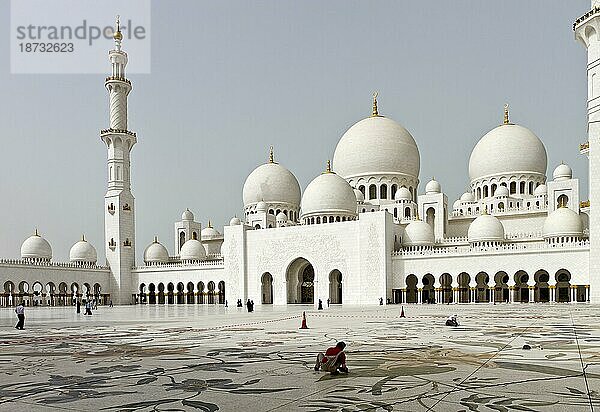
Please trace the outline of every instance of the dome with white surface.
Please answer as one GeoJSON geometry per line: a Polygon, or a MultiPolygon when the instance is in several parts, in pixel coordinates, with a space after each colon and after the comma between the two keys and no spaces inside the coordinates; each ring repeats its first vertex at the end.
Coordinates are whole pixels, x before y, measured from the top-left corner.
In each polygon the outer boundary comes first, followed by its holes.
{"type": "Polygon", "coordinates": [[[216,238],[221,236],[221,233],[215,229],[213,227],[210,221],[208,221],[208,226],[201,230],[201,240],[207,240],[216,238]]]}
{"type": "Polygon", "coordinates": [[[97,251],[82,235],[82,239],[76,243],[71,247],[69,255],[70,259],[70,262],[77,263],[82,263],[95,264],[97,261],[97,251]]]}
{"type": "Polygon", "coordinates": [[[270,204],[274,203],[279,204],[285,204],[297,207],[300,203],[301,197],[300,187],[296,178],[289,170],[274,161],[272,151],[271,152],[269,162],[258,167],[252,171],[245,181],[243,188],[243,202],[245,207],[255,204],[261,201],[270,204]]]}
{"type": "Polygon", "coordinates": [[[500,187],[499,185],[495,191],[494,196],[495,197],[508,197],[509,195],[509,191],[507,187],[502,185],[500,187]]]}
{"type": "Polygon", "coordinates": [[[229,223],[230,226],[241,225],[241,219],[236,216],[232,218],[229,223]]]}
{"type": "Polygon", "coordinates": [[[461,195],[460,200],[464,202],[474,202],[475,200],[475,198],[473,194],[469,192],[466,192],[461,195]]]}
{"type": "Polygon", "coordinates": [[[398,188],[394,196],[394,200],[399,201],[410,201],[412,200],[412,196],[410,192],[406,187],[402,186],[398,188]]]}
{"type": "Polygon", "coordinates": [[[553,173],[553,177],[554,181],[559,181],[568,180],[572,178],[572,171],[571,167],[566,164],[562,163],[556,167],[553,173]]]}
{"type": "Polygon", "coordinates": [[[356,189],[354,189],[354,191],[356,198],[357,203],[361,203],[360,204],[364,203],[365,199],[365,198],[363,194],[360,190],[356,189]]]}
{"type": "Polygon", "coordinates": [[[432,178],[427,184],[425,188],[426,195],[427,194],[432,194],[441,193],[442,189],[441,188],[441,184],[434,178],[432,178]]]}
{"type": "Polygon", "coordinates": [[[206,258],[206,251],[204,247],[200,241],[194,239],[190,239],[185,242],[181,248],[180,253],[180,259],[183,261],[197,261],[202,260],[206,258]]]}
{"type": "Polygon", "coordinates": [[[535,175],[541,178],[545,177],[547,166],[547,155],[545,147],[541,140],[530,130],[522,126],[510,123],[508,119],[508,111],[505,110],[505,123],[491,130],[481,138],[472,151],[469,162],[469,174],[472,183],[484,178],[501,175],[510,175],[516,173],[535,175]]]}
{"type": "Polygon", "coordinates": [[[167,263],[169,259],[169,255],[166,247],[159,242],[157,237],[155,237],[153,242],[145,249],[144,254],[144,262],[147,264],[154,264],[167,263]]]}
{"type": "Polygon", "coordinates": [[[478,217],[469,225],[468,232],[468,239],[470,243],[485,242],[503,242],[505,239],[505,232],[504,227],[500,220],[494,216],[484,213],[478,217]]]}
{"type": "Polygon", "coordinates": [[[186,209],[182,214],[182,218],[181,216],[182,221],[193,221],[194,219],[194,215],[190,210],[186,208],[186,209]]]}
{"type": "Polygon", "coordinates": [[[548,215],[544,222],[543,229],[543,237],[547,239],[557,237],[572,237],[579,238],[583,236],[583,223],[581,217],[574,211],[566,207],[560,207],[548,215]]]}
{"type": "Polygon", "coordinates": [[[333,165],[336,172],[345,179],[376,174],[401,175],[418,179],[420,164],[420,155],[415,141],[411,134],[405,128],[395,121],[386,117],[379,115],[375,98],[372,115],[356,123],[346,131],[338,143],[333,158],[333,165]]]}
{"type": "Polygon", "coordinates": [[[22,243],[21,250],[21,258],[26,260],[45,261],[50,261],[52,257],[52,249],[48,241],[39,235],[36,229],[34,236],[30,236],[22,243]]]}
{"type": "Polygon", "coordinates": [[[544,184],[542,184],[537,187],[536,187],[534,191],[534,195],[537,196],[546,195],[547,193],[547,186],[544,184]]]}
{"type": "Polygon", "coordinates": [[[435,243],[434,235],[433,231],[430,225],[425,222],[420,220],[415,220],[417,221],[413,221],[406,226],[404,233],[403,241],[403,245],[411,247],[416,246],[431,246],[435,243]]]}
{"type": "Polygon", "coordinates": [[[328,170],[315,178],[307,187],[302,198],[301,209],[301,219],[305,220],[306,218],[319,215],[350,218],[352,221],[356,216],[356,196],[354,190],[347,181],[330,170],[328,165],[328,170]]]}

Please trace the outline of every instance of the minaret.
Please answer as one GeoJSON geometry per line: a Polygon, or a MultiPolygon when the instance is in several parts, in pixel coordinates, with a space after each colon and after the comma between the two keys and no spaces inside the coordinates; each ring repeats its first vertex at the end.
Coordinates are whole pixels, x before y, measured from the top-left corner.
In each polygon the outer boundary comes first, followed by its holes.
{"type": "Polygon", "coordinates": [[[132,295],[137,292],[132,277],[132,268],[135,264],[135,211],[134,198],[131,192],[130,177],[130,151],[137,140],[135,133],[128,130],[127,119],[127,97],[132,88],[131,83],[125,76],[125,68],[128,61],[127,54],[121,50],[122,35],[119,25],[118,15],[114,34],[115,48],[109,51],[109,57],[112,67],[112,75],[106,78],[105,86],[109,94],[110,128],[101,131],[101,138],[108,148],[107,166],[108,188],[105,198],[105,238],[106,258],[112,274],[110,290],[112,301],[117,304],[132,304],[132,295]]]}
{"type": "Polygon", "coordinates": [[[590,203],[589,214],[590,240],[589,263],[589,273],[590,279],[589,298],[592,303],[600,303],[600,67],[598,63],[600,56],[600,0],[591,0],[591,10],[575,21],[574,25],[575,37],[587,48],[587,67],[588,97],[587,103],[589,158],[589,195],[590,203]]]}

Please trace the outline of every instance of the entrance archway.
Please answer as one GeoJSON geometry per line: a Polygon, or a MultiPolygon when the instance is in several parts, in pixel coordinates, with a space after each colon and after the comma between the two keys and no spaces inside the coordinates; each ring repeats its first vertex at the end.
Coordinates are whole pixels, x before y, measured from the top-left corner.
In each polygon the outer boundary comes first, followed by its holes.
{"type": "Polygon", "coordinates": [[[459,295],[458,301],[461,303],[470,303],[471,299],[470,298],[470,281],[471,279],[469,273],[463,272],[458,275],[459,295]]]}
{"type": "Polygon", "coordinates": [[[417,277],[413,274],[411,274],[407,276],[406,281],[406,302],[409,303],[416,303],[418,302],[417,293],[418,295],[417,285],[418,281],[417,277]]]}
{"type": "Polygon", "coordinates": [[[510,291],[508,286],[509,276],[506,272],[501,271],[496,273],[494,277],[495,284],[494,299],[495,302],[509,302],[509,295],[510,291]]]}
{"type": "Polygon", "coordinates": [[[529,281],[529,276],[524,270],[520,270],[514,275],[515,287],[515,291],[514,302],[520,302],[525,303],[529,302],[529,287],[527,282],[529,281]]]}
{"type": "Polygon", "coordinates": [[[268,272],[267,272],[262,275],[261,280],[261,288],[262,304],[273,304],[273,279],[272,275],[268,272]]]}
{"type": "Polygon", "coordinates": [[[311,263],[307,260],[303,258],[298,258],[289,265],[286,274],[288,303],[314,304],[314,284],[315,278],[314,269],[311,263]]]}
{"type": "Polygon", "coordinates": [[[479,303],[486,302],[490,302],[490,291],[488,287],[489,279],[489,275],[485,272],[480,272],[475,276],[476,285],[476,289],[475,302],[479,303]]]}
{"type": "Polygon", "coordinates": [[[538,270],[534,275],[535,284],[534,297],[534,302],[550,302],[550,291],[548,282],[549,280],[549,274],[544,270],[538,270]]]}
{"type": "Polygon", "coordinates": [[[443,273],[440,277],[440,282],[442,291],[441,294],[442,303],[452,303],[453,301],[452,280],[452,276],[448,273],[443,273]]]}
{"type": "Polygon", "coordinates": [[[339,270],[335,269],[329,275],[329,299],[331,304],[342,304],[342,274],[339,270]]]}
{"type": "Polygon", "coordinates": [[[183,282],[179,282],[177,285],[177,299],[176,297],[177,304],[183,304],[184,302],[184,290],[185,288],[183,282]]]}
{"type": "Polygon", "coordinates": [[[556,284],[556,302],[570,302],[571,300],[570,294],[571,286],[570,284],[571,276],[570,272],[564,269],[562,269],[557,272],[555,276],[556,284]]]}
{"type": "Polygon", "coordinates": [[[435,280],[434,276],[428,272],[422,279],[422,285],[423,283],[422,292],[422,296],[421,303],[436,303],[435,296],[435,290],[434,286],[435,280]]]}

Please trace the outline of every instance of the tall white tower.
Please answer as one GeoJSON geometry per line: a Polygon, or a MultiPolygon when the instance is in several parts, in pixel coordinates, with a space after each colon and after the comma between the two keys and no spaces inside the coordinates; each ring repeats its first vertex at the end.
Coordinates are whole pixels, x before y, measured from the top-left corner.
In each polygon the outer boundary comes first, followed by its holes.
{"type": "Polygon", "coordinates": [[[105,86],[109,93],[110,121],[110,128],[101,131],[101,139],[106,144],[108,151],[107,163],[108,179],[108,188],[105,198],[105,227],[106,257],[112,273],[111,284],[111,295],[115,304],[132,304],[132,295],[136,293],[132,275],[132,268],[135,263],[135,211],[134,198],[131,192],[130,177],[130,153],[133,146],[137,141],[135,133],[128,130],[127,119],[127,97],[132,88],[131,83],[125,76],[125,68],[128,61],[127,54],[121,50],[122,35],[119,24],[118,16],[114,36],[115,48],[109,51],[109,57],[112,67],[112,75],[106,78],[105,86]]]}
{"type": "Polygon", "coordinates": [[[590,279],[590,302],[595,303],[600,303],[600,50],[600,0],[591,0],[591,10],[576,20],[574,24],[575,37],[586,47],[588,56],[587,68],[588,94],[587,108],[588,112],[589,175],[590,219],[589,223],[590,231],[589,275],[590,279]]]}

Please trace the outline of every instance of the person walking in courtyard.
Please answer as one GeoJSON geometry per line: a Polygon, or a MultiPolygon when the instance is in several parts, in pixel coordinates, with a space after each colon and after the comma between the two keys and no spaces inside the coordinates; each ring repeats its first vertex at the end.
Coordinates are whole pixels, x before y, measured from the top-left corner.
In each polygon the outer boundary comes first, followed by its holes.
{"type": "Polygon", "coordinates": [[[249,313],[252,312],[251,306],[251,302],[250,299],[247,299],[246,305],[247,309],[247,310],[249,313]]]}
{"type": "Polygon", "coordinates": [[[18,323],[16,324],[15,328],[22,330],[23,330],[24,326],[25,317],[24,312],[24,302],[22,302],[16,307],[15,312],[16,314],[18,319],[18,323]]]}
{"type": "Polygon", "coordinates": [[[79,314],[80,314],[81,308],[81,304],[79,299],[77,299],[76,304],[76,313],[79,314]]]}
{"type": "Polygon", "coordinates": [[[385,304],[383,302],[383,298],[381,297],[380,296],[379,303],[381,305],[385,304]]]}
{"type": "Polygon", "coordinates": [[[250,300],[250,312],[253,312],[254,310],[254,304],[253,300],[250,300]]]}
{"type": "Polygon", "coordinates": [[[113,307],[113,303],[112,298],[109,303],[109,307],[113,308],[111,307],[113,307]]]}
{"type": "Polygon", "coordinates": [[[340,372],[348,373],[348,369],[346,363],[346,357],[344,351],[346,345],[343,341],[339,341],[335,347],[331,347],[326,350],[325,354],[321,353],[317,355],[316,363],[314,369],[316,371],[322,370],[331,373],[332,375],[336,375],[340,372]]]}
{"type": "Polygon", "coordinates": [[[318,310],[323,310],[323,304],[321,299],[319,299],[318,302],[318,310]]]}
{"type": "Polygon", "coordinates": [[[90,300],[87,300],[85,304],[85,311],[84,315],[92,315],[92,310],[91,312],[92,306],[92,304],[90,300]]]}
{"type": "Polygon", "coordinates": [[[328,298],[327,301],[327,306],[329,309],[330,305],[330,298],[328,298]]]}

